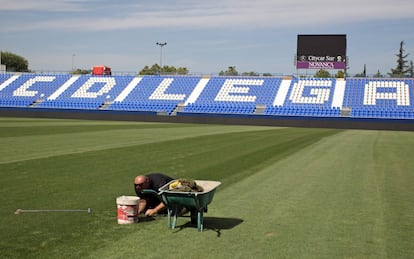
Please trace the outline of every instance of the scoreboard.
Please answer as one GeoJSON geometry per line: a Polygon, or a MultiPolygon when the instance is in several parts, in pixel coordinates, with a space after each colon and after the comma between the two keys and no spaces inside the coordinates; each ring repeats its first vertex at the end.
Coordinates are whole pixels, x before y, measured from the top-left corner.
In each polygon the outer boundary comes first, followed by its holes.
{"type": "Polygon", "coordinates": [[[322,35],[298,35],[297,42],[296,69],[346,69],[346,34],[328,34],[322,35]]]}

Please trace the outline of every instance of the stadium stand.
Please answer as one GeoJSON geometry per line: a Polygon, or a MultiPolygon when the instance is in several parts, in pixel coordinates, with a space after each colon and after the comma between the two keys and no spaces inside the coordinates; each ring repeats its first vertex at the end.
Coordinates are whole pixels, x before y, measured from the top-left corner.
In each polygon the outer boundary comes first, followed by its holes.
{"type": "Polygon", "coordinates": [[[246,114],[253,114],[257,105],[271,105],[275,96],[281,81],[281,78],[269,78],[265,79],[261,78],[238,78],[217,77],[211,78],[205,86],[205,90],[201,92],[196,100],[191,100],[187,102],[183,112],[194,112],[201,113],[205,112],[210,113],[223,113],[246,114]]]}
{"type": "Polygon", "coordinates": [[[41,108],[52,108],[75,109],[100,109],[111,97],[110,93],[117,96],[127,84],[134,78],[130,76],[125,76],[116,78],[112,77],[94,77],[83,75],[81,76],[74,76],[67,78],[67,82],[63,84],[59,82],[53,82],[53,87],[56,91],[51,94],[47,99],[39,103],[36,107],[41,108]]]}
{"type": "Polygon", "coordinates": [[[269,106],[264,113],[271,115],[282,115],[305,116],[339,116],[340,111],[340,107],[334,107],[332,102],[336,80],[334,79],[323,79],[319,78],[303,79],[294,78],[284,92],[284,97],[288,98],[283,102],[275,102],[273,106],[269,106]]]}
{"type": "Polygon", "coordinates": [[[120,97],[115,99],[113,103],[108,106],[109,110],[143,111],[151,111],[171,114],[177,106],[180,103],[184,102],[186,97],[190,95],[192,91],[200,79],[200,77],[155,77],[149,76],[140,78],[130,85],[126,91],[120,97]]]}
{"type": "Polygon", "coordinates": [[[409,120],[414,119],[413,93],[413,79],[369,78],[353,78],[341,79],[281,77],[224,77],[178,76],[101,76],[58,74],[16,74],[6,73],[0,75],[0,108],[10,108],[80,110],[141,112],[146,111],[170,116],[187,114],[250,115],[338,118],[400,119],[409,120]]]}
{"type": "Polygon", "coordinates": [[[345,91],[345,95],[343,108],[351,110],[350,117],[377,118],[413,119],[414,114],[413,97],[413,79],[375,79],[361,78],[359,79],[351,79],[347,80],[347,86],[345,91]]]}

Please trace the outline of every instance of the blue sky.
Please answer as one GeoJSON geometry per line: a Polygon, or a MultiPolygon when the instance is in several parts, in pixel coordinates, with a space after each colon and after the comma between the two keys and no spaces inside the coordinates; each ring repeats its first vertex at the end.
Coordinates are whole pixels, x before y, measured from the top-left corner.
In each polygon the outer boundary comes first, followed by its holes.
{"type": "Polygon", "coordinates": [[[294,62],[298,34],[346,34],[350,74],[360,73],[366,63],[368,74],[374,74],[379,70],[384,75],[396,66],[396,56],[400,41],[404,40],[406,52],[409,60],[414,60],[414,0],[350,0],[346,1],[328,0],[292,0],[288,1],[270,0],[220,0],[198,1],[183,0],[169,1],[164,0],[150,1],[128,0],[124,1],[90,0],[0,0],[0,50],[12,52],[26,58],[29,62],[29,68],[35,71],[68,71],[73,68],[90,69],[93,65],[104,64],[119,72],[137,72],[145,66],[160,63],[160,48],[155,42],[168,42],[162,50],[162,65],[188,68],[191,73],[214,74],[233,66],[240,72],[276,73],[288,75],[296,73],[294,62]]]}

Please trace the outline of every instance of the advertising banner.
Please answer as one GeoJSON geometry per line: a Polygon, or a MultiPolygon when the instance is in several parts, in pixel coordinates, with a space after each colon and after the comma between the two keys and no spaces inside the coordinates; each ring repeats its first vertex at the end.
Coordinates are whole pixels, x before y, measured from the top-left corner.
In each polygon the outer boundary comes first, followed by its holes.
{"type": "Polygon", "coordinates": [[[346,69],[346,35],[298,35],[297,55],[296,64],[297,69],[346,69]]]}

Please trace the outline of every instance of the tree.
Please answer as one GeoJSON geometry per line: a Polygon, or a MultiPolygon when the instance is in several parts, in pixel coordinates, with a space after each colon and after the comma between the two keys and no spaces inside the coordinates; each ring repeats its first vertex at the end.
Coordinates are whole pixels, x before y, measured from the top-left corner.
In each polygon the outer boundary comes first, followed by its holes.
{"type": "Polygon", "coordinates": [[[345,76],[345,75],[344,71],[340,70],[339,69],[335,76],[335,78],[344,78],[345,76]]]}
{"type": "Polygon", "coordinates": [[[180,67],[176,68],[173,66],[163,66],[161,70],[159,65],[157,64],[155,64],[150,67],[146,66],[139,72],[139,75],[156,75],[160,74],[160,71],[162,71],[161,75],[162,74],[174,74],[185,75],[189,73],[188,69],[184,67],[180,67]]]}
{"type": "Polygon", "coordinates": [[[366,77],[366,64],[364,64],[363,72],[355,75],[355,77],[366,77]]]}
{"type": "Polygon", "coordinates": [[[317,71],[314,76],[316,78],[329,78],[331,77],[330,73],[327,70],[321,69],[317,71]]]}
{"type": "Polygon", "coordinates": [[[183,67],[180,67],[176,69],[176,74],[181,75],[187,75],[189,72],[187,68],[183,67]]]}
{"type": "Polygon", "coordinates": [[[404,45],[404,41],[401,41],[400,44],[399,52],[400,53],[396,54],[397,58],[397,65],[395,69],[391,69],[391,72],[388,74],[392,77],[403,77],[407,76],[408,69],[407,60],[407,56],[410,54],[405,54],[405,51],[403,47],[404,45]]]}
{"type": "Polygon", "coordinates": [[[259,74],[255,72],[251,71],[252,72],[243,72],[242,75],[245,76],[259,76],[259,74]]]}
{"type": "Polygon", "coordinates": [[[90,69],[81,69],[79,68],[71,72],[71,74],[91,74],[92,72],[92,70],[90,69]]]}
{"type": "Polygon", "coordinates": [[[376,74],[374,74],[375,79],[376,78],[380,78],[384,77],[380,72],[379,68],[376,74]]]}
{"type": "Polygon", "coordinates": [[[163,66],[162,70],[162,74],[177,74],[184,75],[188,74],[188,69],[183,67],[179,67],[177,68],[173,66],[163,66]]]}
{"type": "Polygon", "coordinates": [[[220,71],[219,75],[222,76],[237,76],[238,74],[238,73],[235,66],[229,66],[228,69],[229,70],[223,71],[224,70],[220,71]]]}
{"type": "Polygon", "coordinates": [[[413,62],[411,59],[409,67],[407,73],[408,71],[408,76],[412,78],[414,77],[414,71],[413,62]]]}
{"type": "Polygon", "coordinates": [[[139,73],[139,75],[153,75],[158,74],[160,70],[160,66],[158,64],[154,64],[150,69],[150,67],[146,65],[139,73]]]}
{"type": "Polygon", "coordinates": [[[24,58],[16,54],[9,52],[1,52],[1,63],[5,65],[6,67],[6,71],[11,72],[29,72],[28,67],[28,61],[24,58]]]}

